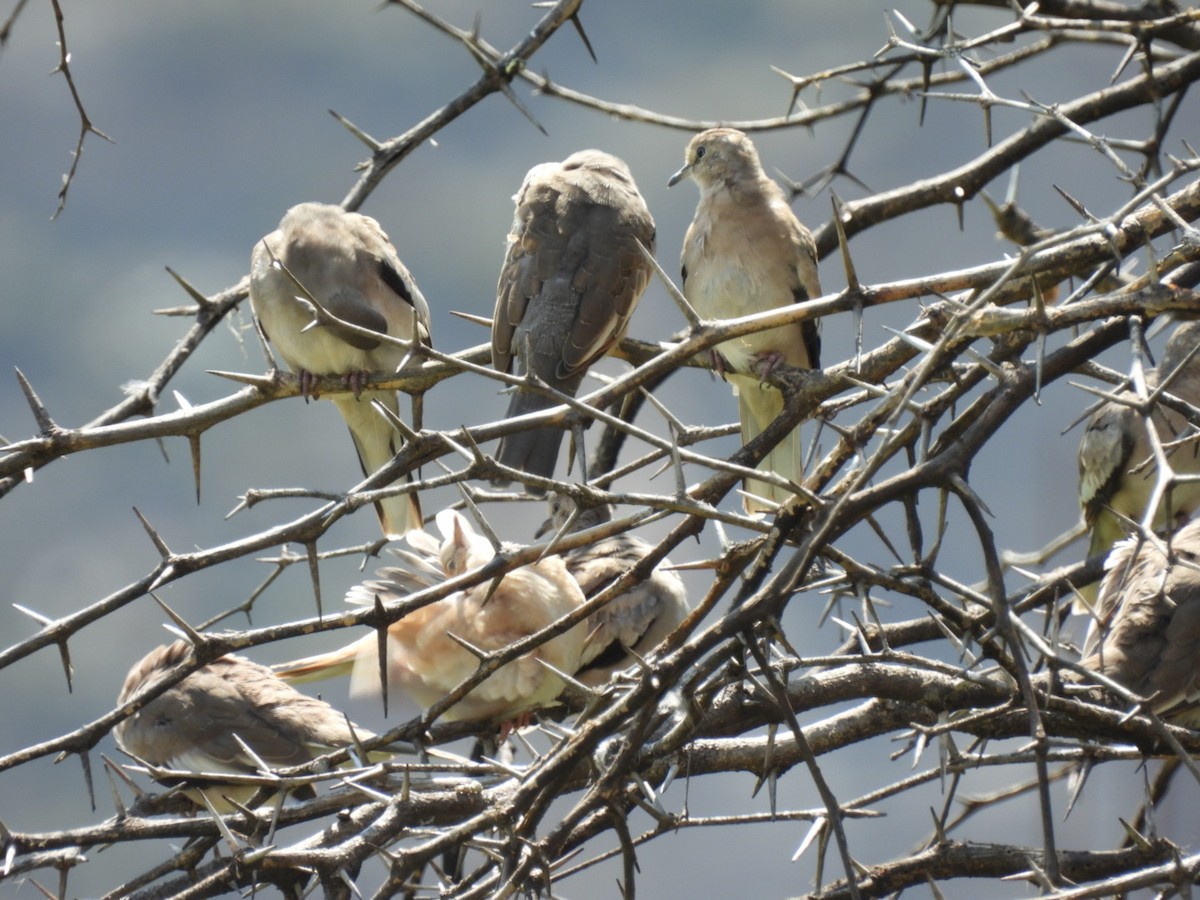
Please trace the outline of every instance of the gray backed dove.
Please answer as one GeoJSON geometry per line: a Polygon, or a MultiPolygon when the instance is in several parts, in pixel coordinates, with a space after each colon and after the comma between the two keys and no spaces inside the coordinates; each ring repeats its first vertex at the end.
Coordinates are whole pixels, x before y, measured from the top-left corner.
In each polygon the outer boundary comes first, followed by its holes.
{"type": "MultiPolygon", "coordinates": [[[[477,670],[480,661],[449,635],[453,634],[481,651],[496,651],[547,626],[583,604],[583,594],[558,557],[549,557],[508,572],[494,590],[488,580],[412,611],[388,627],[387,648],[388,687],[398,686],[424,707],[430,707],[477,670]]],[[[539,660],[569,675],[578,668],[587,629],[582,621],[496,671],[442,715],[446,721],[510,720],[554,700],[566,685],[539,660]]],[[[378,569],[376,580],[351,588],[346,600],[357,603],[388,602],[478,568],[492,560],[496,551],[459,513],[446,509],[435,517],[444,540],[440,542],[423,531],[412,531],[406,538],[413,551],[393,550],[408,566],[378,569]]],[[[276,667],[276,673],[285,680],[303,682],[350,673],[352,694],[379,692],[378,639],[375,632],[341,649],[276,667]]]]}
{"type": "MultiPolygon", "coordinates": [[[[1088,557],[1108,552],[1131,528],[1123,519],[1141,521],[1152,496],[1158,474],[1143,417],[1132,407],[1117,401],[1108,401],[1089,418],[1078,449],[1079,497],[1085,521],[1091,530],[1088,557]]],[[[1167,392],[1186,402],[1200,406],[1200,352],[1187,359],[1188,355],[1200,342],[1200,322],[1186,322],[1178,326],[1169,339],[1157,369],[1146,374],[1147,387],[1150,391],[1182,365],[1166,387],[1167,392]]],[[[1169,528],[1186,519],[1200,506],[1200,482],[1176,484],[1153,518],[1152,529],[1169,528]]],[[[1193,439],[1166,450],[1169,465],[1178,474],[1200,474],[1200,445],[1193,439]]],[[[1187,425],[1185,417],[1159,403],[1150,417],[1160,440],[1166,444],[1176,439],[1187,425]]],[[[1136,398],[1128,388],[1122,395],[1131,400],[1136,398]]]]}
{"type": "MultiPolygon", "coordinates": [[[[588,367],[620,340],[654,269],[637,245],[655,252],[655,224],[625,162],[609,154],[591,149],[574,153],[561,163],[545,163],[531,168],[515,198],[516,210],[498,283],[492,327],[492,362],[497,371],[510,372],[515,360],[518,374],[530,373],[560,392],[574,396],[588,367]]],[[[556,426],[510,434],[501,441],[496,457],[502,464],[538,476],[552,478],[564,430],[556,426]]],[[[520,387],[513,394],[506,416],[512,418],[556,406],[557,400],[520,387]]]]}
{"type": "MultiPolygon", "coordinates": [[[[689,176],[699,187],[700,199],[682,248],[683,293],[701,317],[711,319],[733,318],[784,307],[820,296],[815,244],[809,230],[799,222],[778,185],[765,174],[754,145],[744,133],[731,128],[714,128],[694,136],[685,150],[685,165],[668,180],[669,187],[689,176]]],[[[817,368],[820,364],[819,320],[809,320],[754,333],[718,344],[714,350],[714,367],[729,381],[738,399],[743,443],[756,438],[784,409],[783,393],[764,381],[779,363],[798,368],[817,368]]],[[[797,484],[802,482],[802,444],[797,427],[768,453],[758,466],[797,484]]],[[[792,496],[792,492],[755,479],[746,479],[745,491],[778,504],[792,496]]],[[[747,496],[744,507],[751,513],[770,511],[771,506],[747,496]]]]}
{"type": "MultiPolygon", "coordinates": [[[[394,373],[409,353],[404,347],[365,336],[332,324],[309,328],[316,315],[304,300],[310,297],[339,319],[374,332],[426,344],[430,341],[430,308],[377,221],[326,203],[303,203],[289,209],[276,230],[262,239],[251,254],[250,305],[265,334],[298,377],[306,398],[311,375],[342,375],[350,388],[360,385],[364,372],[394,373]]],[[[371,404],[375,399],[398,417],[397,393],[392,390],[356,392],[331,398],[349,427],[364,474],[369,475],[391,461],[403,441],[400,434],[371,404]]],[[[421,526],[422,518],[416,492],[382,499],[376,506],[384,536],[395,537],[421,526]]]]}
{"type": "MultiPolygon", "coordinates": [[[[689,611],[684,584],[678,574],[668,569],[670,562],[664,559],[648,578],[610,601],[587,618],[588,633],[576,678],[585,684],[598,685],[607,682],[612,674],[633,664],[636,657],[646,656],[677,627],[689,611]]],[[[563,553],[562,560],[588,600],[599,594],[643,559],[652,548],[645,540],[628,533],[620,533],[563,553]]],[[[539,530],[538,536],[561,530],[569,521],[577,505],[569,496],[557,495],[549,501],[550,516],[539,530]]],[[[571,527],[571,532],[580,532],[612,520],[613,508],[606,504],[581,510],[571,527]]]]}
{"type": "MultiPolygon", "coordinates": [[[[120,748],[150,765],[205,775],[263,775],[258,764],[238,740],[274,769],[302,765],[327,752],[373,737],[370,731],[351,728],[344,715],[322,701],[300,693],[264,667],[240,656],[226,655],[185,677],[115,727],[115,737],[120,748]]],[[[190,648],[184,640],[157,647],[131,668],[120,691],[118,703],[122,705],[144,686],[189,658],[190,648]]],[[[202,793],[219,813],[235,809],[229,798],[244,805],[259,789],[256,785],[221,783],[218,779],[200,778],[183,793],[203,807],[202,793]]],[[[300,797],[316,795],[310,786],[293,792],[300,797]]]]}
{"type": "Polygon", "coordinates": [[[1171,558],[1148,540],[1139,545],[1136,537],[1119,541],[1109,555],[1097,599],[1097,613],[1085,642],[1082,666],[1107,675],[1140,697],[1156,696],[1150,709],[1173,722],[1193,728],[1200,726],[1200,528],[1200,521],[1191,521],[1169,538],[1171,558]]]}

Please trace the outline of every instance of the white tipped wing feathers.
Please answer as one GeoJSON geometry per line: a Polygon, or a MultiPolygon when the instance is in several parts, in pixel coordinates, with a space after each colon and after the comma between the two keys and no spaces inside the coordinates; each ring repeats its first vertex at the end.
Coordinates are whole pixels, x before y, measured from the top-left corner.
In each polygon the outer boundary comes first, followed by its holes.
{"type": "MultiPolygon", "coordinates": [[[[634,664],[634,655],[646,656],[679,625],[689,610],[682,578],[666,568],[670,562],[665,560],[644,581],[638,582],[588,617],[588,632],[576,678],[584,683],[594,685],[606,682],[613,673],[634,664]]],[[[652,548],[646,541],[628,532],[607,537],[563,553],[562,560],[588,600],[598,595],[642,560],[652,548]]],[[[574,512],[575,502],[568,497],[557,495],[549,501],[550,517],[540,530],[542,534],[562,529],[574,512]]],[[[579,532],[611,520],[612,507],[605,505],[584,509],[575,519],[570,531],[579,532]]]]}

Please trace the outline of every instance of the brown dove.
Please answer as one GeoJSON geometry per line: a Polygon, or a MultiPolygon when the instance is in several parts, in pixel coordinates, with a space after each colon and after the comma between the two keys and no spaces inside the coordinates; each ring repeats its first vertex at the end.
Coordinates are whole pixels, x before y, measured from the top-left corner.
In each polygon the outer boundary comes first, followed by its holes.
{"type": "MultiPolygon", "coordinates": [[[[1088,556],[1107,553],[1116,541],[1126,536],[1132,528],[1122,518],[1141,522],[1154,489],[1158,471],[1153,458],[1144,420],[1132,406],[1109,400],[1090,417],[1078,448],[1079,496],[1085,521],[1091,530],[1088,556]]],[[[1200,406],[1200,351],[1187,360],[1188,355],[1200,342],[1200,322],[1184,322],[1171,334],[1157,369],[1146,374],[1147,389],[1152,390],[1164,379],[1170,378],[1166,391],[1186,402],[1200,406]]],[[[1177,483],[1154,516],[1152,528],[1158,531],[1186,520],[1200,505],[1200,482],[1177,483]]],[[[1200,445],[1193,439],[1166,450],[1168,462],[1177,474],[1200,474],[1200,445]]],[[[1161,404],[1156,406],[1150,418],[1163,444],[1176,440],[1187,426],[1185,417],[1161,404]]],[[[1122,395],[1134,400],[1133,392],[1127,389],[1122,395]]]]}
{"type": "MultiPolygon", "coordinates": [[[[359,391],[364,373],[394,373],[408,354],[404,347],[372,338],[332,324],[308,328],[316,316],[306,300],[313,299],[339,319],[380,334],[429,344],[430,316],[428,305],[377,220],[327,204],[303,203],[289,209],[277,229],[256,244],[251,258],[250,305],[265,334],[298,377],[307,398],[312,375],[342,375],[356,393],[331,397],[349,427],[364,475],[369,475],[391,461],[403,441],[401,435],[371,404],[375,399],[398,417],[399,411],[396,391],[359,391]]],[[[383,499],[376,507],[385,536],[398,536],[422,525],[416,492],[383,499]]]]}
{"type": "MultiPolygon", "coordinates": [[[[388,627],[387,648],[388,687],[398,686],[424,707],[430,707],[477,670],[478,659],[449,635],[453,634],[482,651],[497,651],[553,623],[583,604],[583,594],[558,557],[550,557],[508,572],[493,591],[489,580],[412,611],[388,627]]],[[[587,627],[581,622],[500,668],[442,715],[448,721],[510,720],[556,699],[565,683],[540,661],[569,675],[578,669],[587,627]]],[[[387,567],[377,570],[378,579],[352,588],[346,599],[351,602],[393,601],[484,565],[496,555],[487,539],[475,532],[467,520],[453,510],[444,510],[435,518],[443,539],[440,543],[422,530],[410,533],[406,539],[413,551],[393,550],[409,568],[387,567]]],[[[378,641],[374,632],[344,648],[277,667],[277,674],[288,681],[307,681],[350,673],[352,694],[379,692],[378,641]]]]}
{"type": "MultiPolygon", "coordinates": [[[[655,224],[625,162],[593,148],[574,153],[561,163],[544,163],[531,168],[515,198],[516,210],[498,283],[492,326],[492,362],[497,371],[509,373],[515,360],[518,374],[530,373],[558,391],[575,396],[587,369],[620,340],[653,270],[637,244],[654,253],[655,224]]],[[[496,456],[501,464],[538,476],[552,478],[564,430],[556,426],[510,434],[502,440],[496,456]]],[[[557,400],[520,387],[512,394],[507,419],[558,406],[557,400]]]]}
{"type": "MultiPolygon", "coordinates": [[[[633,664],[636,658],[647,655],[678,626],[689,611],[684,584],[678,574],[669,570],[670,562],[664,559],[648,578],[611,600],[587,619],[588,632],[576,678],[585,684],[598,685],[607,682],[612,674],[633,664]]],[[[563,553],[562,560],[588,600],[599,594],[644,558],[652,548],[645,540],[628,533],[620,533],[563,553]]],[[[538,536],[559,531],[567,525],[576,507],[572,498],[557,494],[549,502],[550,516],[539,530],[538,536]]],[[[571,532],[580,532],[612,520],[613,509],[608,504],[583,509],[570,527],[571,532]]]]}
{"type": "Polygon", "coordinates": [[[1200,520],[1187,523],[1169,539],[1171,558],[1147,540],[1139,548],[1136,536],[1118,542],[1109,556],[1097,600],[1097,617],[1092,623],[1084,647],[1082,666],[1107,675],[1140,697],[1155,697],[1150,709],[1173,722],[1193,728],[1200,726],[1200,527],[1200,520]]]}
{"type": "MultiPolygon", "coordinates": [[[[115,727],[116,742],[126,752],[151,765],[203,775],[262,775],[260,767],[239,741],[273,769],[302,765],[323,754],[373,737],[370,731],[350,727],[344,715],[322,701],[299,693],[264,667],[240,656],[226,655],[188,675],[115,727]]],[[[150,682],[188,659],[190,646],[182,640],[154,649],[129,670],[117,702],[123,704],[150,682]]],[[[256,785],[220,783],[219,779],[196,779],[210,784],[183,791],[199,806],[203,806],[202,793],[219,813],[234,810],[230,798],[244,805],[259,789],[256,785]]],[[[300,797],[316,796],[310,786],[293,792],[300,797]]]]}
{"type": "MultiPolygon", "coordinates": [[[[781,188],[765,174],[754,145],[745,134],[733,128],[714,128],[694,136],[685,150],[685,165],[668,180],[669,187],[689,176],[699,186],[700,200],[684,241],[681,260],[683,292],[698,314],[705,319],[733,318],[780,308],[820,296],[815,244],[809,231],[794,215],[781,188]]],[[[720,343],[714,349],[714,367],[729,381],[738,400],[743,443],[754,439],[783,411],[783,393],[764,381],[779,363],[798,368],[819,368],[820,346],[819,320],[808,320],[751,334],[720,343]]],[[[774,447],[757,466],[798,484],[802,481],[802,445],[798,427],[774,447]]],[[[792,492],[756,479],[746,479],[745,509],[751,513],[767,512],[792,496],[792,492]]]]}

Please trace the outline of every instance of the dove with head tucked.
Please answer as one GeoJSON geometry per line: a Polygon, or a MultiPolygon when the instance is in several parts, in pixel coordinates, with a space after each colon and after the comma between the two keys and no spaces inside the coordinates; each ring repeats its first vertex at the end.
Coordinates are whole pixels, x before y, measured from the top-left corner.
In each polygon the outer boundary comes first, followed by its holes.
{"type": "MultiPolygon", "coordinates": [[[[635,584],[588,617],[588,632],[576,678],[585,684],[596,685],[606,682],[614,672],[627,668],[656,648],[680,623],[689,611],[684,584],[678,574],[670,570],[669,560],[663,560],[646,579],[635,584]]],[[[620,578],[646,556],[652,548],[644,539],[628,533],[619,533],[562,553],[567,570],[578,583],[586,599],[590,600],[620,578]]],[[[577,533],[612,520],[613,508],[607,504],[585,508],[570,522],[577,505],[569,496],[557,495],[549,501],[550,516],[539,530],[538,536],[560,531],[570,523],[569,533],[577,533]]]]}
{"type": "MultiPolygon", "coordinates": [[[[260,788],[254,784],[221,782],[219,775],[264,775],[254,756],[274,769],[302,765],[326,753],[374,737],[370,731],[352,727],[344,715],[323,701],[301,694],[266,668],[240,656],[226,655],[189,674],[114,727],[117,744],[129,754],[153,766],[198,774],[195,783],[183,792],[199,806],[204,806],[202,794],[219,813],[235,809],[231,800],[244,805],[260,788]]],[[[191,647],[182,640],[154,649],[129,670],[117,702],[122,705],[155,679],[188,660],[191,647]]],[[[310,785],[293,791],[300,798],[316,796],[310,785]]]]}
{"type": "MultiPolygon", "coordinates": [[[[476,671],[480,661],[451,635],[483,651],[498,651],[554,623],[583,604],[583,594],[559,557],[549,557],[509,571],[494,588],[490,579],[413,610],[389,626],[386,643],[388,688],[399,687],[425,708],[434,704],[476,671]]],[[[508,721],[555,700],[566,685],[548,666],[570,676],[578,668],[587,630],[582,621],[501,667],[443,714],[445,720],[508,721]]],[[[453,510],[444,510],[435,518],[442,537],[440,542],[425,532],[411,532],[406,539],[412,550],[392,550],[406,565],[378,569],[375,580],[354,587],[346,597],[352,603],[391,602],[480,567],[494,559],[495,552],[488,540],[476,532],[465,518],[453,510]]],[[[374,632],[344,648],[277,667],[276,674],[289,681],[305,681],[351,673],[353,694],[379,692],[378,640],[374,632]]]]}
{"type": "MultiPolygon", "coordinates": [[[[615,156],[592,149],[576,152],[560,163],[545,163],[531,168],[515,198],[516,210],[500,275],[492,324],[492,362],[497,371],[533,376],[560,392],[574,397],[588,368],[620,340],[654,269],[638,245],[654,253],[655,224],[626,164],[615,156]]],[[[496,456],[500,464],[545,478],[553,477],[563,430],[559,427],[551,426],[509,434],[502,439],[496,456]]],[[[514,390],[506,416],[510,419],[559,405],[556,400],[523,386],[514,390]]]]}
{"type": "Polygon", "coordinates": [[[1169,554],[1152,542],[1130,537],[1116,543],[1106,562],[1106,573],[1099,588],[1095,617],[1086,638],[1081,666],[1103,673],[1142,698],[1153,697],[1151,711],[1173,722],[1192,728],[1200,727],[1200,521],[1191,521],[1168,538],[1169,554]]]}
{"type": "MultiPolygon", "coordinates": [[[[327,204],[305,202],[289,209],[277,229],[255,245],[251,260],[250,304],[262,330],[300,380],[306,398],[312,375],[342,375],[355,393],[331,398],[349,427],[364,475],[372,474],[390,461],[402,445],[402,435],[371,405],[374,400],[399,417],[398,399],[395,390],[361,391],[364,373],[394,373],[410,353],[406,347],[379,339],[384,335],[426,345],[430,340],[430,313],[427,303],[377,220],[327,204]],[[365,334],[337,324],[316,324],[312,300],[339,319],[372,333],[365,334]]],[[[376,508],[385,536],[398,536],[421,526],[421,512],[415,491],[378,501],[376,508]]]]}

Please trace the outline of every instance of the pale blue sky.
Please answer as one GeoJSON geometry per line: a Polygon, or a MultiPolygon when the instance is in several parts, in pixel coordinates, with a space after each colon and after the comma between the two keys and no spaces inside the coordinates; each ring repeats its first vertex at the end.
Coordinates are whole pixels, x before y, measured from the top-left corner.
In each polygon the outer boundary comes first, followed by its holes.
{"type": "MultiPolygon", "coordinates": [[[[342,199],[366,150],[327,113],[332,108],[378,138],[399,134],[468,87],[479,68],[463,49],[401,10],[366,3],[113,0],[104,4],[64,2],[74,75],[90,115],[116,143],[88,139],[66,210],[52,223],[56,191],[75,142],[77,120],[63,79],[48,73],[58,60],[49,6],[30,3],[0,55],[0,435],[18,441],[36,430],[11,371],[21,368],[58,422],[75,427],[118,401],[122,384],[152,371],[187,325],[150,312],[187,301],[163,268],[168,265],[208,294],[234,284],[247,270],[251,246],[297,201],[342,199]]],[[[213,430],[204,441],[204,494],[196,505],[185,444],[168,442],[169,465],[154,445],[132,444],[56,462],[0,502],[0,629],[9,645],[32,631],[13,602],[55,617],[97,600],[140,576],[157,558],[131,508],[138,507],[174,548],[208,547],[258,531],[303,506],[264,506],[225,520],[246,488],[305,485],[337,490],[358,481],[353,449],[331,404],[273,404],[213,430]]],[[[489,315],[514,193],[529,166],[593,145],[626,158],[658,223],[658,256],[671,274],[697,197],[692,185],[666,190],[689,133],[614,120],[529,91],[513,86],[550,134],[543,137],[500,95],[490,97],[405,161],[363,207],[383,223],[431,304],[435,344],[448,351],[484,342],[485,331],[450,315],[452,309],[489,315]]],[[[668,114],[709,119],[769,117],[783,113],[791,90],[769,65],[801,75],[870,56],[886,42],[885,3],[590,1],[582,15],[600,62],[592,64],[569,27],[556,34],[532,65],[574,89],[668,114]]],[[[109,710],[128,666],[164,638],[162,612],[145,597],[72,641],[77,688],[67,695],[56,655],[45,651],[0,673],[6,716],[0,753],[63,733],[109,710]]],[[[1062,382],[1014,420],[971,471],[1004,544],[1027,550],[1073,524],[1076,433],[1058,435],[1087,399],[1062,382]]],[[[659,841],[643,851],[642,896],[786,896],[811,883],[811,859],[788,862],[806,827],[789,823],[730,833],[710,831],[659,841]]],[[[892,100],[877,108],[853,158],[852,169],[874,191],[961,165],[985,149],[978,108],[934,101],[917,130],[918,103],[892,100]]],[[[852,243],[861,279],[880,282],[995,260],[1007,251],[978,201],[959,232],[952,209],[935,209],[864,233],[852,243]]],[[[45,761],[0,774],[0,821],[28,832],[98,821],[111,811],[102,779],[97,813],[88,810],[78,763],[45,761]]],[[[1049,187],[1056,183],[1101,211],[1128,192],[1090,150],[1066,146],[1023,171],[1022,199],[1046,225],[1074,224],[1073,215],[1049,187]]],[[[195,404],[235,390],[205,369],[264,370],[244,314],[228,327],[218,329],[170,386],[195,404]]],[[[756,138],[767,167],[801,180],[838,158],[851,122],[842,120],[756,138]]],[[[168,587],[163,598],[195,622],[238,602],[269,573],[263,564],[245,560],[168,587]]],[[[996,79],[996,89],[1056,101],[1108,77],[1120,50],[1079,50],[1069,63],[996,79]]],[[[517,0],[433,0],[431,9],[466,28],[482,8],[482,34],[501,49],[520,39],[540,13],[517,0]]],[[[496,419],[505,405],[490,383],[459,377],[427,399],[427,425],[443,426],[496,419]]],[[[671,407],[695,422],[732,422],[735,407],[726,387],[692,371],[672,380],[663,393],[671,407]]],[[[889,820],[850,827],[871,862],[904,851],[928,828],[925,805],[889,820]]],[[[765,808],[765,799],[749,800],[750,775],[693,783],[686,801],[694,814],[765,808]]],[[[255,625],[311,613],[312,603],[303,572],[288,572],[261,601],[255,625]]],[[[863,788],[859,767],[905,770],[909,761],[887,763],[888,744],[876,742],[829,764],[834,789],[850,796],[863,788]]],[[[804,596],[789,608],[788,631],[806,653],[827,650],[841,638],[833,626],[814,629],[823,598],[804,596]]],[[[72,893],[91,896],[117,883],[130,851],[92,852],[89,864],[71,876],[72,893]]],[[[683,325],[663,287],[648,290],[630,333],[660,339],[683,325]]],[[[910,302],[867,314],[866,343],[874,347],[917,314],[910,302]]],[[[619,870],[610,864],[564,886],[564,897],[608,897],[619,870]]],[[[852,350],[853,323],[845,316],[825,321],[825,360],[844,360],[852,350]]],[[[817,802],[807,775],[796,769],[780,783],[780,807],[812,806],[817,802]]],[[[368,539],[377,527],[368,512],[340,523],[327,540],[329,548],[368,539]]],[[[326,604],[335,604],[360,573],[350,560],[324,569],[326,604]]],[[[1115,812],[1076,816],[1081,839],[1116,840],[1115,812]]],[[[964,581],[980,574],[970,541],[944,561],[964,581]]],[[[798,200],[797,214],[815,227],[829,218],[829,195],[798,200]]],[[[528,507],[511,518],[514,540],[528,540],[542,509],[528,507]]],[[[1008,18],[1002,13],[960,15],[958,30],[975,32],[1008,18]]],[[[846,547],[888,565],[878,543],[859,534],[846,547]]],[[[1026,123],[1023,114],[995,112],[997,138],[1026,123]]],[[[1128,117],[1107,124],[1122,135],[1144,136],[1147,122],[1128,117]]],[[[827,293],[842,287],[842,273],[831,258],[821,271],[827,293]]],[[[677,562],[715,552],[708,532],[702,545],[680,547],[677,562]]],[[[1016,811],[1007,823],[1033,838],[1035,819],[1016,811]]],[[[902,12],[923,25],[929,4],[908,0],[902,12]]],[[[850,87],[834,84],[809,104],[848,95],[850,87]]],[[[863,189],[843,180],[834,186],[843,197],[862,197],[863,189]]],[[[424,499],[427,513],[455,499],[450,493],[424,499]]],[[[683,806],[682,782],[665,799],[671,809],[683,806]]],[[[282,658],[289,650],[272,646],[260,658],[282,658]]],[[[694,597],[705,588],[701,576],[689,576],[694,597]]]]}

